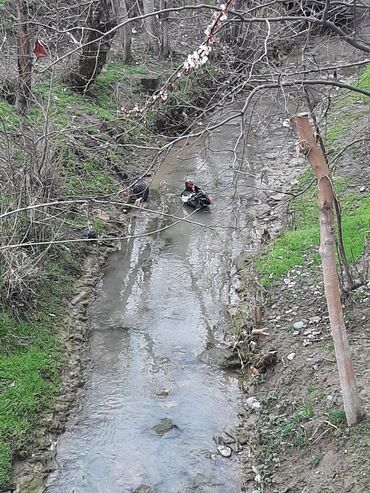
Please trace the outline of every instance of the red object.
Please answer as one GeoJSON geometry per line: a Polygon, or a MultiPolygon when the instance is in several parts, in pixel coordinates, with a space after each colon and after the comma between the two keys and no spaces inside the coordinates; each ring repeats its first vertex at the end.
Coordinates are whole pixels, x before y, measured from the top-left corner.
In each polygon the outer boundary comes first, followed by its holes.
{"type": "Polygon", "coordinates": [[[40,58],[47,57],[48,55],[48,54],[45,47],[41,41],[37,39],[35,40],[35,44],[33,52],[37,59],[40,58]]]}

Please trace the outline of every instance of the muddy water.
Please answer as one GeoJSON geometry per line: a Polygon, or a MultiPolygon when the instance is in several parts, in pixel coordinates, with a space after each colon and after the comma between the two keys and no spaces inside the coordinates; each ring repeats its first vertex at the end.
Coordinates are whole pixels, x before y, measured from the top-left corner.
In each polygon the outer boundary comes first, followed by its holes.
{"type": "Polygon", "coordinates": [[[281,163],[291,161],[286,140],[288,130],[281,125],[281,115],[272,113],[273,101],[268,101],[265,109],[269,122],[269,144],[274,143],[274,151],[266,154],[266,139],[263,135],[264,121],[256,122],[248,138],[247,152],[242,159],[233,164],[233,148],[239,134],[239,125],[230,124],[215,132],[212,138],[174,151],[163,164],[152,185],[150,206],[204,225],[199,225],[142,213],[131,219],[130,232],[134,237],[122,243],[120,251],[111,256],[96,300],[90,308],[92,370],[81,401],[57,447],[57,468],[48,479],[47,493],[131,493],[141,485],[149,485],[155,493],[218,492],[238,493],[241,489],[240,467],[236,456],[226,459],[217,454],[214,437],[238,424],[241,400],[237,376],[200,362],[200,354],[223,339],[227,307],[235,302],[234,279],[236,262],[260,242],[261,232],[270,222],[265,190],[286,182],[284,167],[267,174],[261,171],[271,168],[278,156],[281,163]],[[192,213],[181,206],[180,196],[185,176],[205,186],[214,198],[212,211],[192,213]],[[159,437],[151,428],[167,417],[177,426],[159,437]]]}

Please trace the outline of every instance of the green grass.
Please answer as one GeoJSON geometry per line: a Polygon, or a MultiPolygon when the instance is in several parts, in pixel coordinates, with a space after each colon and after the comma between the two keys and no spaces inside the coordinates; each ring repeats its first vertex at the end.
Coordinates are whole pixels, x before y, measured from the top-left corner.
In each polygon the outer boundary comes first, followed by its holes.
{"type": "MultiPolygon", "coordinates": [[[[49,260],[46,265],[48,277],[39,288],[40,302],[35,316],[31,315],[22,322],[16,321],[4,307],[0,313],[0,473],[0,487],[10,480],[12,461],[15,452],[26,452],[32,444],[39,419],[40,412],[51,408],[53,396],[58,386],[60,370],[63,360],[60,345],[57,340],[56,333],[66,315],[66,309],[63,300],[72,293],[72,271],[65,268],[72,263],[67,254],[59,252],[58,264],[55,260],[49,260]]],[[[78,270],[77,264],[74,268],[78,270]]]]}
{"type": "MultiPolygon", "coordinates": [[[[370,91],[370,64],[368,64],[361,73],[357,81],[353,84],[355,87],[370,91]]],[[[358,93],[351,92],[350,96],[353,100],[357,101],[361,101],[365,103],[370,103],[370,97],[365,95],[362,95],[358,93]]]]}
{"type": "MultiPolygon", "coordinates": [[[[73,257],[62,249],[48,251],[48,259],[44,258],[43,269],[47,275],[41,283],[34,283],[37,294],[32,301],[33,305],[27,314],[23,313],[21,322],[0,302],[0,488],[10,480],[13,457],[28,453],[34,442],[40,421],[40,414],[52,408],[62,368],[65,362],[65,356],[59,341],[58,332],[63,325],[66,312],[65,300],[72,295],[73,279],[80,274],[80,269],[73,257]]],[[[111,138],[102,125],[127,133],[127,139],[142,138],[145,128],[134,123],[124,121],[124,126],[117,116],[118,102],[113,94],[117,83],[131,77],[138,78],[147,72],[143,67],[132,67],[117,62],[108,65],[98,79],[90,94],[85,96],[74,93],[57,81],[53,85],[39,83],[32,89],[38,104],[34,104],[25,117],[18,117],[15,107],[0,101],[0,130],[9,129],[21,123],[33,129],[36,136],[43,133],[45,103],[50,99],[50,116],[51,129],[57,131],[57,137],[51,134],[61,163],[64,190],[58,190],[63,197],[70,195],[107,194],[116,189],[118,184],[110,173],[110,164],[98,154],[99,144],[111,138]],[[95,146],[80,137],[83,131],[100,137],[95,146]],[[79,132],[73,134],[75,127],[79,132]]],[[[127,161],[127,150],[109,149],[107,155],[119,165],[127,161]]],[[[104,231],[105,225],[101,219],[93,218],[95,229],[99,232],[104,231]]],[[[20,153],[14,164],[22,167],[28,155],[20,153]]],[[[68,217],[69,224],[73,226],[79,221],[79,215],[68,217]]],[[[0,200],[8,201],[4,193],[0,200]]]]}
{"type": "Polygon", "coordinates": [[[15,106],[12,105],[5,101],[0,101],[0,131],[7,130],[20,123],[20,119],[16,112],[15,106]]]}
{"type": "Polygon", "coordinates": [[[50,88],[49,84],[41,83],[34,87],[33,93],[39,97],[41,101],[46,102],[50,91],[50,99],[51,103],[50,108],[50,118],[58,127],[65,127],[72,124],[80,118],[84,118],[86,127],[86,121],[89,116],[93,118],[91,125],[96,124],[95,118],[112,122],[116,122],[117,118],[113,110],[117,108],[117,104],[107,104],[108,95],[105,94],[104,106],[100,104],[92,98],[75,93],[60,83],[56,83],[50,88]],[[71,115],[73,115],[73,119],[71,121],[71,115]]]}
{"type": "MultiPolygon", "coordinates": [[[[368,108],[363,108],[363,105],[370,103],[370,97],[353,91],[346,90],[341,92],[339,96],[334,99],[333,105],[334,113],[331,118],[331,123],[328,127],[325,138],[328,149],[335,149],[336,142],[341,145],[343,139],[347,134],[356,136],[354,130],[356,122],[368,114],[368,108]],[[362,103],[359,107],[358,103],[362,103]]],[[[352,83],[353,86],[359,88],[370,91],[370,63],[362,71],[356,81],[352,83]]]]}
{"type": "Polygon", "coordinates": [[[330,411],[328,414],[328,419],[330,422],[331,423],[335,425],[339,425],[345,423],[346,419],[345,413],[343,409],[337,409],[330,411]]]}
{"type": "Polygon", "coordinates": [[[310,420],[314,414],[313,404],[309,401],[307,401],[292,416],[288,417],[270,415],[268,424],[260,430],[263,436],[264,435],[267,441],[268,447],[271,452],[285,442],[288,442],[297,447],[302,447],[306,442],[306,433],[301,424],[310,420]]]}
{"type": "Polygon", "coordinates": [[[89,169],[83,165],[86,163],[78,163],[74,172],[71,172],[66,175],[64,187],[65,194],[69,196],[103,195],[107,195],[117,190],[117,184],[112,175],[108,174],[108,170],[106,170],[97,162],[95,168],[89,169]]]}
{"type": "MultiPolygon", "coordinates": [[[[290,269],[303,264],[307,254],[317,262],[319,262],[318,246],[320,240],[316,189],[315,185],[302,195],[295,199],[292,208],[294,219],[293,228],[284,232],[274,241],[270,251],[256,261],[257,269],[261,275],[263,284],[267,285],[287,274],[290,269]]],[[[370,227],[370,198],[356,193],[346,193],[347,187],[346,181],[338,177],[335,181],[336,190],[342,207],[342,219],[343,239],[346,253],[350,261],[354,261],[359,258],[364,248],[366,235],[370,227]]],[[[306,172],[300,182],[302,189],[311,178],[306,172]]]]}
{"type": "Polygon", "coordinates": [[[324,453],[320,451],[319,451],[313,455],[312,456],[310,459],[310,464],[311,468],[314,468],[318,466],[321,460],[324,455],[324,453]]]}

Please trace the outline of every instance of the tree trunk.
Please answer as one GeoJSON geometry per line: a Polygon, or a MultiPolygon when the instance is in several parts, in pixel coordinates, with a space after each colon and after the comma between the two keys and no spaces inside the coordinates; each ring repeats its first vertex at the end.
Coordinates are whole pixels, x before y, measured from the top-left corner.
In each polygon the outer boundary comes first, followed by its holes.
{"type": "MultiPolygon", "coordinates": [[[[352,276],[350,266],[345,251],[343,240],[341,213],[340,203],[335,194],[334,195],[334,207],[336,216],[338,237],[338,249],[340,258],[342,262],[344,277],[344,281],[343,292],[350,291],[354,288],[355,284],[352,276]]],[[[322,138],[320,130],[314,111],[314,107],[307,87],[305,85],[304,90],[306,98],[315,129],[317,142],[319,143],[326,165],[328,165],[328,160],[324,142],[322,138]]]]}
{"type": "MultiPolygon", "coordinates": [[[[132,63],[133,59],[131,50],[131,46],[132,28],[130,22],[122,27],[118,31],[122,53],[122,59],[126,64],[132,63]]],[[[127,0],[113,0],[115,13],[117,18],[117,23],[119,24],[124,21],[128,19],[128,15],[127,0]]]]}
{"type": "MultiPolygon", "coordinates": [[[[169,35],[169,13],[161,13],[160,16],[160,45],[159,58],[163,59],[167,58],[170,54],[169,35]]],[[[167,0],[160,0],[160,10],[168,8],[167,0]]]]}
{"type": "Polygon", "coordinates": [[[334,230],[333,222],[334,196],[330,172],[322,152],[314,136],[307,114],[294,115],[291,120],[297,131],[299,136],[301,151],[307,156],[317,180],[320,230],[320,250],[326,298],[340,381],[343,396],[343,400],[348,426],[356,425],[363,417],[357,386],[352,363],[344,320],[340,294],[340,288],[336,265],[334,230]]]}
{"type": "Polygon", "coordinates": [[[30,37],[29,39],[27,19],[28,15],[26,2],[23,0],[17,0],[17,17],[18,21],[17,30],[17,40],[18,62],[19,81],[16,102],[17,109],[21,114],[25,114],[27,111],[31,95],[32,71],[32,59],[30,37]]]}
{"type": "MultiPolygon", "coordinates": [[[[158,38],[156,32],[156,19],[154,15],[144,18],[144,25],[147,35],[147,42],[148,50],[152,52],[158,52],[158,38]]],[[[148,14],[155,11],[155,7],[154,0],[143,0],[143,6],[144,14],[148,14]]]]}
{"type": "Polygon", "coordinates": [[[72,90],[79,92],[84,92],[93,84],[105,65],[107,57],[115,32],[102,38],[102,33],[107,33],[116,25],[115,18],[110,0],[100,0],[99,2],[91,5],[87,21],[87,27],[90,28],[86,33],[83,42],[82,54],[80,56],[78,63],[65,78],[65,82],[70,86],[72,90]]]}

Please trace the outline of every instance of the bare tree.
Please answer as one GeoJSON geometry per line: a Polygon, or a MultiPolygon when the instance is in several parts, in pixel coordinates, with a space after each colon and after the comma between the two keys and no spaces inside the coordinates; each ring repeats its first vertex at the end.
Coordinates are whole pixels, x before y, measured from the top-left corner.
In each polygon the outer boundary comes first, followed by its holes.
{"type": "MultiPolygon", "coordinates": [[[[160,46],[159,57],[163,59],[168,57],[170,55],[169,32],[169,12],[162,12],[159,16],[160,24],[159,22],[160,35],[159,33],[160,42],[160,46]]],[[[160,0],[160,10],[163,10],[167,8],[167,0],[160,0]]]]}
{"type": "Polygon", "coordinates": [[[102,70],[106,62],[111,43],[116,31],[111,30],[116,24],[116,20],[110,0],[100,0],[91,2],[88,17],[86,23],[87,28],[83,41],[82,52],[76,65],[64,79],[74,91],[81,92],[85,92],[94,82],[102,70]]]}
{"type": "Polygon", "coordinates": [[[340,287],[336,267],[336,260],[333,215],[334,217],[335,199],[331,175],[320,147],[317,143],[310,125],[307,114],[293,116],[292,122],[298,132],[301,150],[308,159],[310,163],[317,180],[320,230],[320,250],[325,291],[339,375],[343,396],[343,401],[348,425],[353,426],[363,419],[363,415],[347,337],[340,294],[340,287]]]}
{"type": "MultiPolygon", "coordinates": [[[[157,53],[158,49],[158,40],[155,15],[144,18],[144,26],[146,31],[147,39],[147,47],[150,52],[157,53]]],[[[144,15],[149,14],[155,12],[155,5],[154,0],[143,0],[143,7],[144,15]]]]}
{"type": "MultiPolygon", "coordinates": [[[[120,46],[122,50],[122,60],[128,64],[132,62],[133,58],[131,48],[131,43],[132,33],[131,24],[127,23],[121,27],[118,32],[119,36],[120,46]]],[[[114,10],[116,14],[118,25],[129,18],[127,0],[113,0],[114,10]]]]}
{"type": "Polygon", "coordinates": [[[19,85],[17,93],[16,105],[21,114],[26,114],[30,100],[31,93],[32,71],[32,62],[31,45],[28,30],[28,18],[27,5],[25,0],[17,0],[17,18],[18,22],[17,27],[17,39],[18,61],[19,85]]]}

